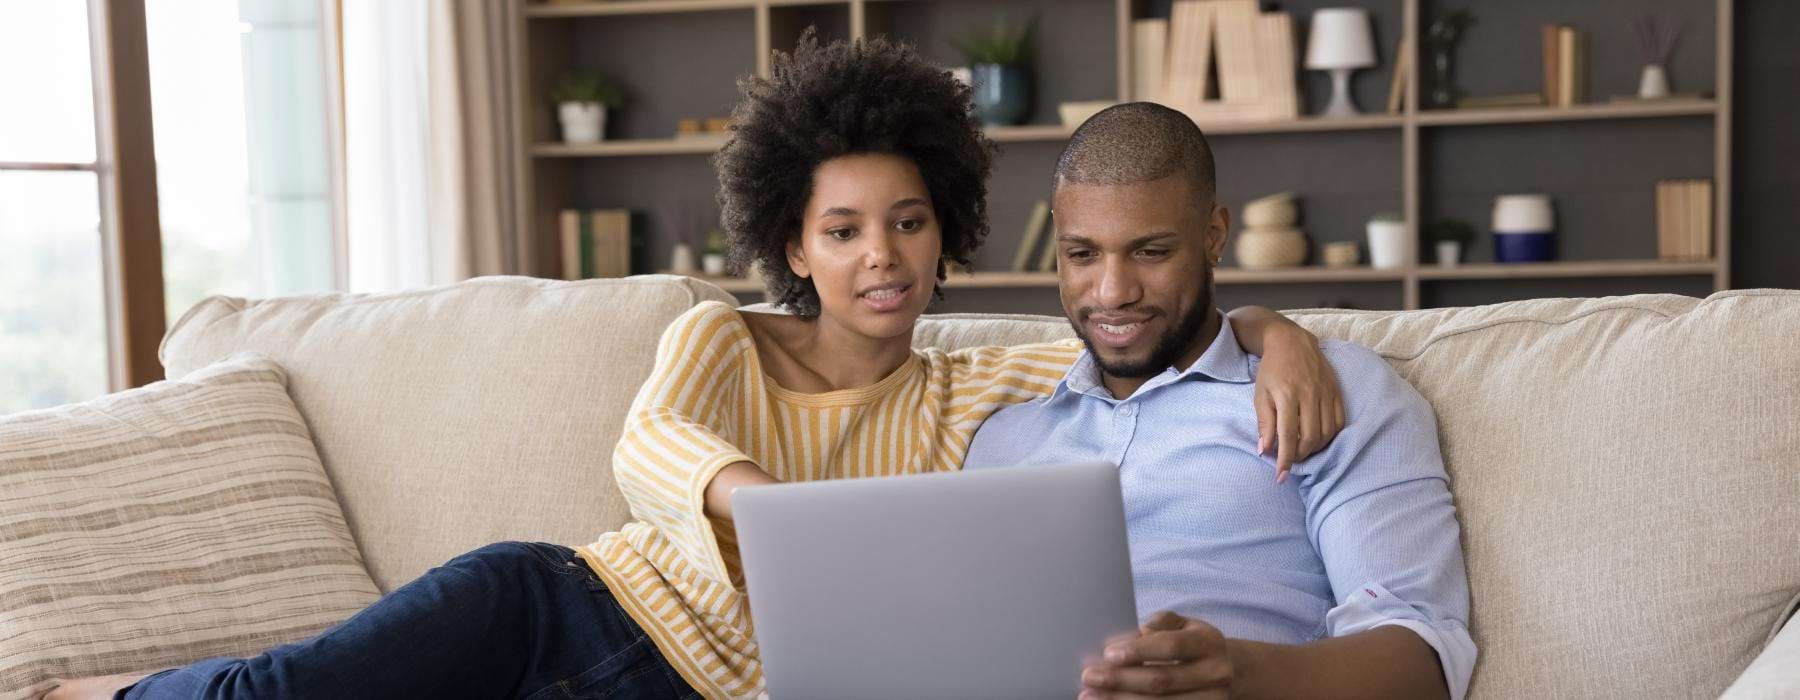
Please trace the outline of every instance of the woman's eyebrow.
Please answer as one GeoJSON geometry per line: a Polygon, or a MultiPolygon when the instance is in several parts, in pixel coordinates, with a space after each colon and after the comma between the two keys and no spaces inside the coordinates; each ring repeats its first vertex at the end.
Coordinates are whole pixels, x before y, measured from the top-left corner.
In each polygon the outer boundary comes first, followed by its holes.
{"type": "Polygon", "coordinates": [[[900,200],[896,202],[890,207],[890,211],[896,210],[913,206],[924,206],[928,204],[924,199],[915,197],[900,200]]]}

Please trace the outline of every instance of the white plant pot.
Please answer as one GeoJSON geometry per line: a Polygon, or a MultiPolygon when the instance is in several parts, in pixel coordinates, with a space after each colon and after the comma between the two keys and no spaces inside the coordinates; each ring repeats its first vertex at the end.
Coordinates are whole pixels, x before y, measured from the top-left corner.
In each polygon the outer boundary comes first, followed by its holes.
{"type": "Polygon", "coordinates": [[[606,110],[603,104],[592,103],[564,102],[559,105],[558,114],[565,143],[594,143],[603,140],[606,117],[606,110]]]}
{"type": "Polygon", "coordinates": [[[712,276],[723,276],[726,271],[726,256],[719,254],[706,254],[702,259],[702,269],[705,275],[712,276]]]}
{"type": "Polygon", "coordinates": [[[1461,245],[1459,241],[1441,241],[1436,244],[1438,266],[1448,268],[1456,267],[1460,261],[1461,245]]]}
{"type": "Polygon", "coordinates": [[[1369,221],[1367,227],[1368,245],[1372,267],[1379,269],[1395,269],[1403,267],[1406,248],[1406,226],[1404,222],[1382,221],[1369,221]]]}

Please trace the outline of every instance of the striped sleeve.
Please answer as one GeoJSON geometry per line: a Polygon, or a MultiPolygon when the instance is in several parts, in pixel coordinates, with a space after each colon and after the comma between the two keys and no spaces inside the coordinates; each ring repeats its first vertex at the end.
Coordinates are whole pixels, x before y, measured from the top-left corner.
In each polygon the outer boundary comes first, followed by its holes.
{"type": "Polygon", "coordinates": [[[723,557],[716,532],[704,511],[704,490],[717,473],[732,462],[755,462],[729,440],[723,396],[740,382],[751,339],[740,315],[727,304],[712,302],[695,307],[672,323],[659,342],[654,370],[635,398],[613,456],[614,475],[634,517],[660,531],[701,574],[729,586],[732,574],[723,557]]]}
{"type": "Polygon", "coordinates": [[[1004,407],[1051,395],[1080,354],[1081,346],[1077,339],[1006,347],[977,347],[949,353],[946,358],[950,362],[953,385],[946,415],[953,423],[965,426],[970,432],[994,412],[1004,407]]]}

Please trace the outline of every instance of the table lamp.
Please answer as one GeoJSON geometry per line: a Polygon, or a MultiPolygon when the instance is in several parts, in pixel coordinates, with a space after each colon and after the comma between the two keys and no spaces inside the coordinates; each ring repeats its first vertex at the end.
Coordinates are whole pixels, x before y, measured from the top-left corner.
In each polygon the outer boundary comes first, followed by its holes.
{"type": "Polygon", "coordinates": [[[1311,70],[1331,70],[1333,81],[1333,96],[1322,115],[1326,117],[1350,117],[1358,114],[1350,92],[1349,77],[1355,69],[1373,67],[1376,63],[1370,21],[1366,10],[1359,8],[1327,8],[1316,11],[1312,18],[1305,67],[1311,70]]]}

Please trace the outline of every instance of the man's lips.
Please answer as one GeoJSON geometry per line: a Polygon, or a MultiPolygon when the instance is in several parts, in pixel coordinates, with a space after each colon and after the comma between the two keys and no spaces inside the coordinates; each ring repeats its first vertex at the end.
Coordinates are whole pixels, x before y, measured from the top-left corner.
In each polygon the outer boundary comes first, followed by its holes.
{"type": "Polygon", "coordinates": [[[1153,316],[1137,315],[1105,315],[1095,314],[1088,317],[1087,326],[1090,330],[1090,336],[1100,344],[1117,348],[1124,348],[1133,345],[1145,335],[1153,316]]]}

